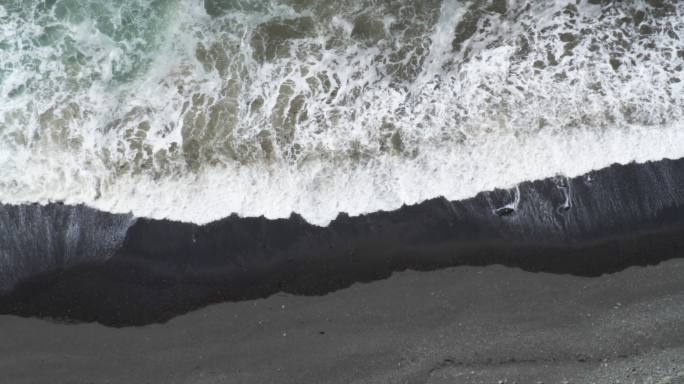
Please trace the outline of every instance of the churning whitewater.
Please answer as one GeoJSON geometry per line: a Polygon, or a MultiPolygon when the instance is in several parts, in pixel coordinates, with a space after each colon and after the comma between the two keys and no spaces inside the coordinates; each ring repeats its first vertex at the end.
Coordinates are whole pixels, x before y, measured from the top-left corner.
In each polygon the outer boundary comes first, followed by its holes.
{"type": "Polygon", "coordinates": [[[243,216],[287,217],[295,211],[311,223],[325,225],[342,211],[352,215],[395,208],[438,196],[457,201],[483,191],[556,175],[575,176],[613,164],[684,157],[684,2],[656,0],[628,1],[495,0],[445,1],[217,0],[3,0],[0,4],[0,202],[10,204],[58,201],[148,217],[204,223],[236,213],[243,216]]]}

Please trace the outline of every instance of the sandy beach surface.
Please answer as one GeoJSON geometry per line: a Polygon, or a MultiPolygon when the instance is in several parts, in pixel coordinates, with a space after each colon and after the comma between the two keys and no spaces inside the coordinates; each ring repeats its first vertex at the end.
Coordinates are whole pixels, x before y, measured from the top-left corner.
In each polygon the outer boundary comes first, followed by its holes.
{"type": "Polygon", "coordinates": [[[456,267],[426,272],[408,271],[394,273],[389,279],[359,284],[321,296],[300,296],[278,294],[262,299],[217,304],[177,317],[165,323],[134,327],[112,328],[96,324],[68,324],[9,316],[0,316],[0,383],[443,383],[684,383],[684,260],[673,259],[654,266],[636,267],[598,277],[581,277],[561,274],[535,273],[496,265],[485,267],[456,267]]]}
{"type": "Polygon", "coordinates": [[[0,384],[429,384],[550,384],[684,384],[684,0],[111,0],[0,0],[0,384]]]}
{"type": "Polygon", "coordinates": [[[47,383],[95,384],[106,383],[294,383],[422,383],[684,383],[684,160],[639,165],[615,166],[567,181],[562,190],[554,179],[524,183],[512,191],[493,191],[459,202],[435,199],[394,211],[355,217],[341,216],[328,227],[312,226],[295,215],[283,220],[230,217],[203,226],[115,215],[81,206],[52,205],[4,206],[0,210],[0,238],[7,247],[0,279],[0,384],[47,383]],[[516,208],[500,211],[513,198],[516,208]],[[68,228],[78,228],[80,236],[71,236],[68,228]]]}

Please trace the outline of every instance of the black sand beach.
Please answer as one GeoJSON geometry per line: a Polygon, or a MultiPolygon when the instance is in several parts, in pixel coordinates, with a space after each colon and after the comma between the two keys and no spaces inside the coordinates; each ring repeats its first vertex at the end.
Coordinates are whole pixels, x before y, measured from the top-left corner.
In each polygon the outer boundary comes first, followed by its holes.
{"type": "Polygon", "coordinates": [[[557,178],[525,183],[515,190],[482,193],[472,199],[454,202],[437,199],[391,212],[380,212],[358,217],[341,216],[327,227],[314,227],[295,215],[286,220],[231,217],[203,226],[114,215],[79,206],[3,206],[1,211],[3,244],[0,352],[1,383],[128,383],[132,382],[197,383],[463,383],[518,382],[674,383],[684,380],[682,303],[684,299],[684,159],[635,165],[614,166],[574,179],[557,178]]]}
{"type": "Polygon", "coordinates": [[[672,260],[655,266],[637,267],[597,278],[529,272],[503,266],[450,268],[429,272],[405,271],[381,281],[358,284],[323,296],[300,296],[278,294],[262,299],[214,305],[175,318],[166,323],[116,329],[96,324],[57,324],[42,320],[0,316],[0,383],[440,383],[681,383],[684,377],[684,260],[672,260]]]}
{"type": "Polygon", "coordinates": [[[0,270],[0,313],[99,323],[119,327],[157,323],[213,303],[263,298],[280,292],[308,295],[323,295],[359,282],[368,282],[389,277],[394,272],[408,269],[431,270],[453,266],[484,266],[498,264],[534,271],[595,277],[637,265],[647,265],[682,256],[684,244],[684,160],[614,166],[572,179],[556,178],[523,183],[516,189],[481,193],[471,199],[451,202],[440,198],[389,212],[379,212],[357,217],[340,216],[327,227],[312,226],[294,214],[290,219],[241,218],[234,216],[202,226],[194,224],[136,218],[96,211],[82,206],[51,205],[2,206],[0,213],[3,261],[0,270]]]}
{"type": "Polygon", "coordinates": [[[410,383],[607,383],[684,383],[684,0],[541,0],[0,0],[0,384],[410,383]]]}

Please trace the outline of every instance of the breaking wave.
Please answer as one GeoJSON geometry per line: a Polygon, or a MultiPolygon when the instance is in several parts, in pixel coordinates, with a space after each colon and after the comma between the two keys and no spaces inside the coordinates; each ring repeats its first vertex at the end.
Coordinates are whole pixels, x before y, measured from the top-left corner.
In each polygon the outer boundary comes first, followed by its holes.
{"type": "Polygon", "coordinates": [[[10,204],[60,202],[88,205],[102,210],[203,224],[236,213],[243,216],[287,217],[295,211],[312,223],[325,226],[342,211],[352,215],[396,208],[438,196],[457,201],[488,189],[512,187],[523,181],[561,175],[572,177],[613,164],[684,157],[684,3],[675,1],[563,1],[487,0],[366,1],[124,0],[9,0],[0,5],[0,202],[10,204]]]}

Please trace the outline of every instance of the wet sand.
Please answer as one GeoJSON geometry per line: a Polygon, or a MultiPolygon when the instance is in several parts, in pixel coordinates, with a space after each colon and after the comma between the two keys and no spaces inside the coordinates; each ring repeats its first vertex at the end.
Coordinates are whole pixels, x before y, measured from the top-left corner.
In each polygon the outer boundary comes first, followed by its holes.
{"type": "Polygon", "coordinates": [[[111,328],[96,324],[57,324],[46,320],[0,316],[0,383],[413,383],[592,383],[678,383],[684,381],[684,260],[674,259],[654,266],[632,267],[620,272],[594,277],[529,272],[502,266],[450,268],[426,272],[401,271],[384,280],[359,284],[321,296],[299,296],[279,294],[263,299],[217,304],[175,318],[166,323],[135,327],[111,328]]]}
{"type": "Polygon", "coordinates": [[[81,206],[50,205],[0,206],[0,383],[539,383],[684,383],[684,159],[652,163],[614,166],[572,179],[554,178],[524,183],[515,189],[485,192],[464,201],[431,200],[390,212],[379,212],[357,217],[341,215],[328,227],[314,227],[297,216],[279,220],[231,217],[204,225],[114,215],[81,206]]]}
{"type": "Polygon", "coordinates": [[[275,294],[322,295],[359,283],[376,281],[402,270],[434,270],[457,266],[484,266],[500,264],[529,271],[591,276],[617,272],[631,266],[650,265],[684,255],[684,160],[614,166],[572,179],[554,178],[524,183],[515,189],[484,192],[471,199],[452,202],[439,198],[390,212],[378,212],[356,217],[342,215],[327,227],[313,226],[294,214],[288,219],[242,218],[233,216],[205,225],[139,218],[102,212],[82,206],[50,205],[0,206],[0,314],[58,318],[81,322],[95,322],[114,327],[138,326],[161,323],[213,303],[265,298],[275,294]],[[515,208],[501,210],[515,200],[515,208]]]}

